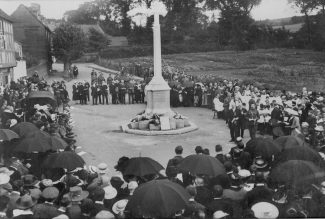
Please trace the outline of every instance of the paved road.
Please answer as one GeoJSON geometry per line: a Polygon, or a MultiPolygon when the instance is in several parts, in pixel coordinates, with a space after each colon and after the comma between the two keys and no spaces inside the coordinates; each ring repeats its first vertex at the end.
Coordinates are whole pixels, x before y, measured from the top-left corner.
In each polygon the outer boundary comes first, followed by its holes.
{"type": "MultiPolygon", "coordinates": [[[[138,113],[145,109],[145,104],[121,105],[99,105],[95,106],[89,105],[82,105],[71,103],[72,107],[72,116],[75,122],[74,130],[77,135],[77,145],[81,147],[82,155],[88,164],[95,165],[101,162],[106,162],[110,169],[110,173],[114,174],[114,167],[119,157],[124,156],[134,157],[135,156],[149,156],[166,166],[168,159],[174,156],[174,147],[181,144],[184,148],[184,156],[194,153],[195,146],[199,145],[210,150],[211,154],[214,155],[214,147],[217,143],[223,145],[226,152],[234,145],[229,142],[229,133],[224,121],[216,119],[212,119],[213,114],[211,110],[200,108],[175,108],[173,110],[191,118],[189,119],[198,125],[199,130],[186,134],[174,136],[141,136],[123,133],[120,131],[119,126],[129,121],[138,113]]],[[[78,80],[85,80],[90,81],[90,74],[91,68],[89,64],[77,64],[79,71],[79,76],[78,80]]],[[[67,84],[71,96],[71,87],[74,79],[67,84]]],[[[62,66],[55,66],[56,69],[62,66]]]]}

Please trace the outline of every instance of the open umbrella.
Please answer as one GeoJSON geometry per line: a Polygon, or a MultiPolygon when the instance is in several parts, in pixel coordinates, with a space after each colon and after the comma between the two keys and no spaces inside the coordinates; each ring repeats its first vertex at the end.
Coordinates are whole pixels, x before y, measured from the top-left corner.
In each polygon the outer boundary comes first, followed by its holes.
{"type": "Polygon", "coordinates": [[[309,185],[313,183],[318,183],[319,180],[325,176],[324,171],[323,171],[313,163],[309,161],[297,160],[290,160],[283,163],[281,163],[271,170],[270,177],[271,181],[277,183],[295,186],[298,186],[309,185]]]}
{"type": "Polygon", "coordinates": [[[278,138],[273,141],[275,142],[283,149],[296,148],[300,146],[304,145],[304,141],[301,139],[297,137],[293,136],[282,136],[278,138]]]}
{"type": "Polygon", "coordinates": [[[0,129],[0,140],[3,141],[11,141],[13,139],[19,138],[19,135],[13,131],[9,129],[0,129]]]}
{"type": "Polygon", "coordinates": [[[43,163],[43,167],[48,168],[64,168],[68,170],[69,171],[73,170],[79,167],[83,168],[85,163],[85,162],[81,156],[72,151],[62,151],[64,152],[54,153],[50,154],[44,161],[43,163]]]}
{"type": "Polygon", "coordinates": [[[57,136],[50,136],[51,146],[52,149],[54,150],[65,149],[68,145],[66,141],[64,141],[61,137],[57,136]]]}
{"type": "Polygon", "coordinates": [[[225,174],[225,170],[223,164],[217,159],[208,155],[189,155],[183,159],[178,168],[182,171],[189,172],[194,175],[206,175],[215,177],[216,176],[223,174],[225,174]]]}
{"type": "Polygon", "coordinates": [[[281,152],[281,148],[275,142],[270,139],[264,138],[256,138],[248,141],[245,148],[245,151],[249,152],[253,157],[260,156],[267,160],[271,160],[272,158],[272,156],[276,156],[277,155],[281,152]]]}
{"type": "Polygon", "coordinates": [[[299,160],[310,161],[317,165],[317,166],[321,166],[324,163],[322,158],[319,154],[318,152],[307,146],[299,146],[301,147],[294,148],[290,148],[283,151],[276,160],[275,162],[276,164],[285,162],[289,160],[299,160]]]}
{"type": "Polygon", "coordinates": [[[126,211],[129,211],[134,218],[169,218],[177,212],[185,208],[187,204],[190,197],[187,191],[183,187],[176,183],[170,181],[166,179],[161,180],[154,180],[143,184],[139,186],[131,197],[126,207],[126,211]]]}
{"type": "Polygon", "coordinates": [[[17,133],[20,137],[23,137],[27,135],[28,134],[32,133],[36,131],[40,131],[39,130],[33,123],[26,122],[22,122],[17,124],[12,127],[11,126],[11,131],[12,130],[17,133]]]}
{"type": "Polygon", "coordinates": [[[128,160],[128,163],[123,174],[126,175],[132,175],[141,177],[146,175],[153,174],[158,174],[159,172],[160,171],[164,169],[164,167],[156,161],[148,157],[136,157],[128,160]]]}
{"type": "Polygon", "coordinates": [[[24,138],[19,139],[18,142],[14,143],[13,151],[16,152],[32,153],[33,152],[45,152],[51,150],[53,150],[50,135],[45,132],[38,130],[38,131],[27,134],[24,138]]]}

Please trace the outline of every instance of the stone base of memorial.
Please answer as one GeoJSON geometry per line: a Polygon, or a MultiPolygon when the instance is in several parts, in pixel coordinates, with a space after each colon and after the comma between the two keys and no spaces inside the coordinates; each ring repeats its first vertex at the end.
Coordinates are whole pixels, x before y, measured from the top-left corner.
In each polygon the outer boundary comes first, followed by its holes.
{"type": "Polygon", "coordinates": [[[171,112],[167,114],[163,115],[153,114],[148,114],[144,112],[138,115],[128,123],[122,126],[122,130],[127,133],[133,134],[144,135],[175,135],[182,134],[194,131],[198,129],[198,128],[194,123],[190,121],[185,117],[177,113],[171,112]]]}

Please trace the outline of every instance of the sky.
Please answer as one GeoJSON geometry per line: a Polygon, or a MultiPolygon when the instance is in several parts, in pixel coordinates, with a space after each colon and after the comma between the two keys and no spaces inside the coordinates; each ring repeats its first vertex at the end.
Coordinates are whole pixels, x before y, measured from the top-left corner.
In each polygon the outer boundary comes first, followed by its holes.
{"type": "MultiPolygon", "coordinates": [[[[90,0],[0,0],[0,8],[4,11],[9,15],[21,4],[28,6],[32,3],[37,3],[41,5],[41,14],[47,18],[61,19],[65,11],[77,9],[79,5],[90,0]]],[[[297,15],[301,15],[298,10],[287,4],[287,0],[262,0],[261,4],[257,7],[253,9],[251,14],[254,19],[257,20],[272,19],[289,17],[297,15]]]]}

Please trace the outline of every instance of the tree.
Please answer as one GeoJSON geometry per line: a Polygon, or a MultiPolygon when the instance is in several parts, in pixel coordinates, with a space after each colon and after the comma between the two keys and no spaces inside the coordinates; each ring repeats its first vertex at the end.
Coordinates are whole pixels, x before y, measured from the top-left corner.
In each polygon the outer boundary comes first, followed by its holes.
{"type": "Polygon", "coordinates": [[[92,52],[95,51],[99,51],[99,50],[108,46],[110,42],[108,38],[106,36],[95,29],[94,28],[90,28],[89,30],[88,41],[88,51],[92,52]]]}
{"type": "Polygon", "coordinates": [[[69,69],[70,69],[72,60],[74,60],[80,58],[84,51],[85,46],[86,38],[82,30],[76,26],[69,23],[63,23],[58,27],[54,30],[53,41],[54,54],[59,60],[63,61],[64,65],[64,69],[67,73],[69,69]]]}
{"type": "Polygon", "coordinates": [[[131,8],[130,7],[134,0],[111,0],[112,6],[113,7],[114,7],[115,14],[119,17],[121,21],[120,22],[122,26],[121,29],[121,31],[123,35],[127,35],[130,33],[131,27],[131,20],[128,16],[127,12],[130,11],[131,8]]]}
{"type": "Polygon", "coordinates": [[[250,47],[251,42],[248,38],[249,34],[248,33],[250,27],[253,23],[253,21],[250,17],[250,13],[252,9],[256,6],[260,4],[261,0],[205,0],[204,5],[206,9],[213,10],[217,9],[221,11],[219,21],[219,29],[218,33],[222,36],[218,39],[222,44],[227,45],[231,44],[236,49],[242,50],[251,48],[250,47]]]}
{"type": "Polygon", "coordinates": [[[317,0],[288,0],[288,3],[291,4],[300,9],[300,12],[304,14],[305,16],[305,23],[307,27],[307,37],[309,44],[312,40],[311,31],[311,22],[309,16],[310,13],[317,8],[317,0]]]}

